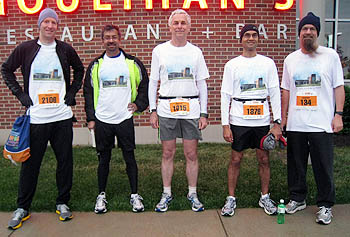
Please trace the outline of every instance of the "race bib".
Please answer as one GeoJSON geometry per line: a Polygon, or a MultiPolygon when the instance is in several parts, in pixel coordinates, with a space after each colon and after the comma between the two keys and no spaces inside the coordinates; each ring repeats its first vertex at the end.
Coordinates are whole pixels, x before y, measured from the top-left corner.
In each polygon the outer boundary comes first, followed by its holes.
{"type": "Polygon", "coordinates": [[[243,103],[243,119],[259,119],[263,118],[264,114],[264,103],[260,101],[245,101],[247,102],[243,103]]]}
{"type": "Polygon", "coordinates": [[[170,110],[173,115],[188,115],[190,111],[190,104],[189,99],[171,99],[170,102],[170,110]]]}
{"type": "Polygon", "coordinates": [[[298,109],[315,110],[316,110],[317,106],[317,95],[315,92],[309,91],[307,92],[298,92],[296,95],[296,105],[298,109]]]}
{"type": "Polygon", "coordinates": [[[59,94],[57,93],[48,93],[44,94],[38,94],[39,99],[39,103],[40,105],[44,105],[48,107],[54,107],[58,106],[59,102],[59,94]]]}

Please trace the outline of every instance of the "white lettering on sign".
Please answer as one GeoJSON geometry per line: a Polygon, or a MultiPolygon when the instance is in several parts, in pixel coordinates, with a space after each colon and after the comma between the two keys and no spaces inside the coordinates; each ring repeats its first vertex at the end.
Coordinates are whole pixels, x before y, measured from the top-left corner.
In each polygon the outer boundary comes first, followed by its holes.
{"type": "Polygon", "coordinates": [[[72,36],[68,27],[66,27],[68,26],[64,27],[63,32],[61,37],[61,41],[65,41],[63,40],[68,37],[69,41],[72,42],[73,40],[72,36]]]}
{"type": "Polygon", "coordinates": [[[150,33],[152,33],[155,38],[158,39],[160,38],[159,33],[159,24],[156,24],[156,33],[154,30],[151,24],[147,24],[147,39],[150,39],[150,33]]]}
{"type": "Polygon", "coordinates": [[[93,26],[90,26],[90,31],[89,36],[90,34],[89,38],[86,37],[85,32],[85,26],[82,26],[82,39],[85,41],[91,41],[93,38],[93,32],[94,34],[93,26]]]}
{"type": "Polygon", "coordinates": [[[287,39],[287,35],[286,34],[287,30],[287,26],[284,24],[278,24],[277,27],[277,39],[281,39],[280,37],[282,33],[283,35],[283,39],[287,39]]]}
{"type": "Polygon", "coordinates": [[[16,31],[12,29],[13,30],[9,29],[11,30],[7,30],[7,44],[13,45],[11,44],[16,44],[16,41],[15,40],[13,41],[10,39],[15,39],[15,37],[16,36],[11,34],[11,33],[15,33],[16,31]]]}
{"type": "Polygon", "coordinates": [[[33,28],[27,28],[25,31],[25,36],[31,39],[34,39],[34,36],[31,34],[29,33],[33,31],[33,28]]]}
{"type": "Polygon", "coordinates": [[[124,40],[127,40],[129,35],[131,35],[135,41],[137,39],[135,31],[132,25],[128,25],[128,27],[125,35],[124,40]]]}
{"type": "MultiPolygon", "coordinates": [[[[68,26],[64,26],[61,36],[57,35],[57,38],[59,38],[63,41],[66,40],[71,42],[75,41],[80,40],[87,42],[94,40],[95,34],[94,36],[95,26],[88,26],[90,27],[82,26],[79,39],[77,35],[72,35],[68,26]]],[[[279,39],[287,40],[287,33],[288,29],[286,24],[277,24],[274,28],[274,26],[265,27],[264,23],[258,26],[260,36],[261,38],[268,39],[267,33],[269,29],[275,28],[277,31],[276,37],[279,39]]],[[[146,27],[147,37],[147,41],[153,38],[158,40],[161,38],[161,34],[158,23],[153,26],[151,24],[147,24],[146,27]]],[[[13,45],[17,44],[16,40],[17,32],[15,29],[6,29],[6,39],[8,45],[13,45]]],[[[125,31],[124,40],[137,40],[136,32],[133,26],[130,23],[125,31]]],[[[206,27],[206,31],[201,32],[205,38],[209,39],[213,34],[221,35],[212,30],[210,32],[210,27],[206,27]]],[[[237,23],[235,26],[235,36],[238,40],[240,38],[240,34],[241,28],[245,25],[241,23],[237,23]]],[[[24,30],[24,34],[28,39],[34,39],[33,28],[28,28],[24,30]]]]}

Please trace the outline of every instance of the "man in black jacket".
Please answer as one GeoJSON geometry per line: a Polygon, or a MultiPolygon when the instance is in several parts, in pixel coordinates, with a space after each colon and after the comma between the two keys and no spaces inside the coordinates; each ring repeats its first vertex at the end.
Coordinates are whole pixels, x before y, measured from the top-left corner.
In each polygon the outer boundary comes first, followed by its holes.
{"type": "Polygon", "coordinates": [[[25,42],[16,47],[1,68],[1,72],[6,84],[12,92],[29,111],[31,117],[30,136],[31,157],[26,161],[22,163],[19,182],[19,188],[17,202],[18,207],[9,221],[8,228],[13,229],[21,228],[22,222],[30,218],[29,210],[36,188],[41,163],[49,140],[57,159],[56,181],[58,189],[58,196],[56,200],[56,211],[61,221],[71,220],[73,216],[67,204],[70,198],[70,192],[72,185],[73,166],[72,149],[73,130],[72,125],[73,113],[71,107],[76,104],[75,96],[81,86],[84,73],[84,67],[78,55],[70,45],[55,39],[59,21],[56,12],[47,7],[40,13],[38,21],[39,35],[37,39],[25,42]],[[24,89],[20,86],[14,73],[20,66],[23,77],[24,89]],[[73,68],[74,81],[70,82],[70,67],[73,68]]]}
{"type": "Polygon", "coordinates": [[[148,77],[147,72],[142,62],[135,57],[125,53],[121,48],[119,48],[121,36],[119,27],[111,25],[106,25],[102,30],[101,38],[105,49],[105,52],[91,62],[87,70],[84,82],[85,109],[87,117],[88,128],[95,131],[96,148],[99,162],[97,174],[98,178],[99,194],[96,200],[95,213],[103,213],[107,212],[106,187],[109,171],[109,165],[111,158],[111,152],[115,142],[115,136],[117,136],[118,146],[121,148],[126,165],[126,171],[129,179],[131,190],[131,194],[130,203],[134,212],[139,212],[144,211],[144,207],[142,203],[142,197],[137,193],[138,183],[138,170],[134,154],[135,144],[135,136],[133,118],[133,113],[144,111],[148,106],[148,77]]]}

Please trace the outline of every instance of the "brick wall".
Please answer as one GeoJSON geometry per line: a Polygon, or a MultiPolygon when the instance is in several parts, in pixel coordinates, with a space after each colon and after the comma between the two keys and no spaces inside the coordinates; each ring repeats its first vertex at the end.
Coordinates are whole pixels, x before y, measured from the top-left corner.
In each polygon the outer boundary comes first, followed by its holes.
{"type": "MultiPolygon", "coordinates": [[[[201,10],[197,2],[192,2],[191,7],[188,11],[192,18],[192,27],[188,40],[202,49],[207,64],[209,69],[210,77],[207,81],[208,85],[208,100],[209,124],[220,124],[220,88],[224,65],[228,60],[241,54],[241,46],[236,36],[236,25],[242,23],[263,24],[267,38],[262,37],[258,48],[258,52],[274,59],[277,65],[280,77],[282,71],[283,61],[286,56],[295,49],[295,4],[290,10],[282,12],[272,9],[276,0],[245,0],[245,9],[237,10],[232,1],[228,0],[228,8],[224,10],[220,9],[220,0],[207,0],[209,9],[201,10]],[[278,39],[277,30],[278,23],[287,25],[286,39],[278,39]],[[212,33],[208,37],[202,31],[207,31],[207,26],[212,33]]],[[[127,33],[128,25],[132,25],[137,39],[134,40],[130,30],[126,40],[122,39],[122,47],[127,52],[139,57],[150,73],[151,53],[153,48],[160,43],[170,39],[170,35],[167,25],[167,19],[171,12],[177,8],[182,8],[183,0],[170,0],[170,10],[162,10],[160,0],[154,1],[152,10],[146,10],[144,1],[138,0],[132,0],[132,11],[123,11],[123,1],[105,0],[101,3],[112,3],[112,12],[94,12],[93,7],[93,0],[80,0],[80,5],[76,12],[70,14],[59,12],[55,0],[46,0],[45,4],[58,12],[60,23],[57,38],[61,38],[64,27],[68,27],[73,42],[66,36],[64,40],[69,43],[75,48],[82,60],[86,68],[90,61],[101,53],[103,49],[100,37],[100,28],[109,22],[120,26],[123,39],[127,33]],[[150,33],[150,39],[147,39],[147,23],[151,25],[156,31],[156,24],[159,24],[159,40],[150,33]],[[85,26],[85,37],[89,38],[91,25],[94,30],[93,38],[90,42],[82,39],[82,26],[85,26]]],[[[6,16],[0,16],[0,62],[3,63],[17,44],[29,39],[25,34],[26,29],[33,28],[29,33],[36,37],[38,33],[37,21],[38,15],[27,15],[20,11],[15,0],[7,0],[6,16]],[[8,44],[8,30],[16,30],[10,33],[15,44],[8,44]]],[[[18,114],[21,107],[18,101],[7,88],[3,80],[0,80],[0,129],[8,129],[18,114]]],[[[82,89],[77,96],[77,104],[73,110],[79,122],[74,127],[86,127],[82,89]]],[[[149,113],[135,118],[135,125],[140,126],[149,126],[149,113]]],[[[34,6],[36,0],[26,0],[28,8],[34,6]]],[[[22,81],[19,73],[17,74],[21,85],[22,81]]],[[[66,0],[67,5],[72,1],[66,0]]]]}

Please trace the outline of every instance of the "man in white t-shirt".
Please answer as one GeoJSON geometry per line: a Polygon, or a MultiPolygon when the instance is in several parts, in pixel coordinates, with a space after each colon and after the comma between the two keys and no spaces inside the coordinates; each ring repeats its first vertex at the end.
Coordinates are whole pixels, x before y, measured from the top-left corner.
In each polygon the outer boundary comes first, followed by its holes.
{"type": "Polygon", "coordinates": [[[288,184],[290,201],[286,206],[286,212],[290,214],[306,208],[307,187],[306,180],[307,162],[310,154],[313,169],[318,191],[316,200],[319,210],[316,215],[316,222],[322,224],[330,224],[332,217],[332,207],[335,201],[335,190],[333,176],[333,133],[341,131],[343,127],[342,116],[345,97],[343,72],[338,54],[332,49],[317,45],[317,40],[320,30],[320,18],[310,12],[300,21],[298,29],[300,45],[300,49],[288,55],[284,62],[282,82],[282,126],[286,125],[288,141],[287,157],[288,175],[288,184]]]}
{"type": "Polygon", "coordinates": [[[8,224],[9,229],[21,228],[22,222],[30,218],[29,211],[36,188],[41,163],[49,141],[57,159],[56,180],[58,191],[58,196],[56,200],[56,211],[61,221],[71,220],[73,216],[68,206],[72,184],[73,167],[72,146],[73,132],[72,123],[74,118],[71,106],[76,105],[75,96],[81,86],[84,73],[83,65],[74,49],[66,43],[55,39],[59,21],[56,12],[49,8],[45,8],[40,14],[38,19],[39,37],[33,40],[27,41],[17,46],[3,65],[1,71],[7,85],[15,96],[20,100],[21,104],[29,109],[30,117],[30,148],[31,157],[21,165],[17,203],[17,208],[8,224]],[[14,73],[20,66],[23,77],[23,90],[17,81],[14,73]],[[73,79],[71,83],[70,76],[71,72],[70,68],[73,68],[73,79]]]}
{"type": "Polygon", "coordinates": [[[107,213],[106,189],[112,150],[115,143],[115,137],[117,137],[118,145],[121,148],[126,165],[126,170],[129,180],[131,191],[130,202],[133,212],[140,212],[144,211],[143,199],[138,193],[138,169],[134,154],[135,144],[135,135],[133,119],[133,114],[143,112],[148,106],[148,77],[146,69],[140,60],[133,56],[126,53],[119,47],[121,43],[121,34],[118,26],[110,25],[106,25],[102,30],[101,37],[105,51],[91,62],[87,70],[84,82],[84,88],[85,108],[89,130],[94,130],[96,143],[96,147],[99,163],[97,172],[99,193],[96,200],[95,209],[95,213],[107,213]]]}
{"type": "Polygon", "coordinates": [[[169,204],[173,198],[171,191],[171,183],[174,170],[173,162],[176,149],[176,138],[182,138],[186,160],[186,173],[188,182],[189,190],[187,197],[192,206],[192,210],[196,212],[204,210],[204,206],[199,200],[197,195],[198,161],[197,151],[198,141],[202,139],[200,130],[205,129],[207,125],[207,87],[206,80],[209,76],[208,70],[201,50],[196,46],[187,41],[187,36],[190,30],[191,19],[187,12],[181,9],[177,9],[171,13],[168,23],[172,37],[171,40],[161,44],[155,47],[152,53],[151,73],[149,87],[149,96],[151,116],[150,121],[153,128],[159,128],[163,148],[161,172],[162,172],[163,190],[162,196],[160,201],[156,206],[155,211],[160,212],[166,212],[169,204]],[[160,81],[158,104],[156,102],[158,81],[160,81]]]}
{"type": "Polygon", "coordinates": [[[240,42],[242,43],[243,51],[242,55],[234,58],[227,62],[224,69],[224,73],[221,91],[221,116],[223,128],[223,136],[226,141],[232,144],[231,160],[228,169],[228,185],[229,195],[221,212],[222,216],[233,216],[236,205],[235,191],[240,171],[240,164],[243,157],[243,151],[249,148],[256,149],[256,156],[259,163],[259,171],[261,187],[261,196],[259,200],[259,205],[269,215],[275,214],[277,209],[269,194],[270,169],[269,162],[269,151],[264,149],[261,145],[262,138],[271,132],[277,141],[281,135],[281,106],[279,81],[276,67],[273,60],[257,53],[256,49],[259,39],[259,33],[258,28],[254,25],[248,24],[243,27],[240,33],[240,42]],[[269,104],[267,100],[268,95],[270,99],[274,121],[274,125],[270,130],[270,115],[269,104]]]}

